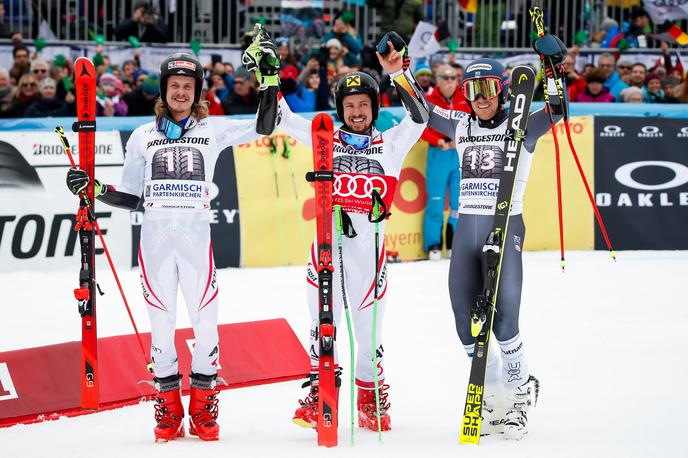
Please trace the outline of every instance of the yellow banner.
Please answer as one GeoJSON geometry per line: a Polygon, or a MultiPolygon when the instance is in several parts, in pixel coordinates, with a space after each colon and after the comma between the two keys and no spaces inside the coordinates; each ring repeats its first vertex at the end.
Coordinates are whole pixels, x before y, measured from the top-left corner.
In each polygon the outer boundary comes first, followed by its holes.
{"type": "MultiPolygon", "coordinates": [[[[264,267],[282,265],[306,265],[308,250],[315,234],[315,218],[314,191],[312,185],[305,181],[305,173],[313,168],[312,151],[279,130],[273,136],[276,153],[271,154],[270,137],[264,137],[251,143],[234,147],[240,217],[242,260],[241,265],[248,267],[264,267]],[[288,159],[283,156],[285,139],[288,143],[290,152],[288,159]]],[[[391,211],[393,215],[386,227],[385,242],[388,251],[397,251],[402,260],[415,260],[424,256],[422,241],[422,221],[426,198],[424,173],[427,150],[427,144],[420,142],[409,152],[403,167],[391,211]]]]}
{"type": "MultiPolygon", "coordinates": [[[[524,218],[526,227],[525,250],[559,250],[559,235],[555,157],[555,148],[551,131],[538,140],[524,199],[524,218]]],[[[583,250],[592,250],[594,246],[594,214],[567,140],[563,120],[555,126],[560,149],[564,232],[564,241],[566,249],[583,250]]],[[[570,117],[570,125],[573,143],[591,189],[594,194],[594,125],[592,116],[570,117]]]]}

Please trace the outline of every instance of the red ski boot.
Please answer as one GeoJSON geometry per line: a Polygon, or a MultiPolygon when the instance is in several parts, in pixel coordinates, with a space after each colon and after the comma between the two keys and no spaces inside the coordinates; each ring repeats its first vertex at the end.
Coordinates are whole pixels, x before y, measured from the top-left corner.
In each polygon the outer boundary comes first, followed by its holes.
{"type": "Polygon", "coordinates": [[[302,388],[310,386],[310,391],[306,398],[298,401],[300,405],[296,410],[293,417],[293,421],[295,424],[304,428],[314,428],[317,426],[318,404],[318,373],[309,373],[309,380],[302,384],[302,388]]]}
{"type": "Polygon", "coordinates": [[[154,379],[154,385],[157,391],[155,398],[155,419],[157,424],[154,430],[155,441],[159,443],[167,442],[184,436],[184,427],[183,422],[184,412],[181,400],[181,377],[178,373],[177,375],[154,379]]]}
{"type": "Polygon", "coordinates": [[[191,378],[190,401],[189,407],[190,423],[189,434],[197,436],[204,441],[212,441],[219,440],[219,426],[217,422],[218,410],[218,402],[217,395],[220,391],[216,389],[216,375],[192,374],[191,378]]]}
{"type": "MultiPolygon", "coordinates": [[[[358,387],[357,405],[358,409],[358,419],[359,427],[365,428],[377,432],[378,428],[375,394],[374,389],[367,389],[358,387]]],[[[384,384],[379,387],[380,417],[380,421],[381,431],[391,431],[391,418],[387,412],[391,406],[387,401],[388,394],[386,391],[389,387],[389,385],[384,384]]]]}

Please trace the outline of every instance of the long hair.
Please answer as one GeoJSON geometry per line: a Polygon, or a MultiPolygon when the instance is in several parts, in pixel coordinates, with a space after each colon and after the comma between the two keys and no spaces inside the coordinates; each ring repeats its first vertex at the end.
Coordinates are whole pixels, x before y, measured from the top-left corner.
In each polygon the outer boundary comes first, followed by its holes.
{"type": "MultiPolygon", "coordinates": [[[[204,119],[209,116],[209,102],[206,100],[201,100],[191,108],[191,116],[198,120],[204,119]]],[[[155,115],[156,125],[159,124],[161,117],[165,115],[169,115],[169,109],[167,103],[158,98],[154,107],[154,111],[155,115]]]]}

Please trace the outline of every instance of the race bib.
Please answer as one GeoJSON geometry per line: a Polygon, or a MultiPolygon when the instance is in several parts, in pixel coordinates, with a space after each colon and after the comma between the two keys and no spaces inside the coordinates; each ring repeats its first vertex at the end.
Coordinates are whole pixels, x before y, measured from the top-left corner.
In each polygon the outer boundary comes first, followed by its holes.
{"type": "Polygon", "coordinates": [[[144,208],[193,209],[210,209],[210,182],[201,181],[179,180],[167,180],[149,180],[145,182],[144,191],[144,208]]]}

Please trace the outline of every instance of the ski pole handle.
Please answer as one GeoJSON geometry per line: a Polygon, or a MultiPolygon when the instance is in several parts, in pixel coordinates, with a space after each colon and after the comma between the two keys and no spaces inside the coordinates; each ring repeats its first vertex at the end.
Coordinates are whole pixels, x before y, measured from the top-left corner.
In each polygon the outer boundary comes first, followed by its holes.
{"type": "MultiPolygon", "coordinates": [[[[373,215],[376,220],[379,217],[380,213],[379,203],[378,199],[377,199],[373,197],[373,215]]],[[[374,191],[377,195],[379,195],[381,188],[375,186],[374,191]]]]}
{"type": "Polygon", "coordinates": [[[529,10],[530,15],[533,23],[536,29],[538,36],[541,37],[544,35],[544,14],[539,6],[535,6],[529,10]]]}
{"type": "Polygon", "coordinates": [[[57,126],[54,130],[59,136],[64,149],[70,161],[72,168],[76,168],[77,167],[73,157],[69,143],[62,126],[57,126]]]}

